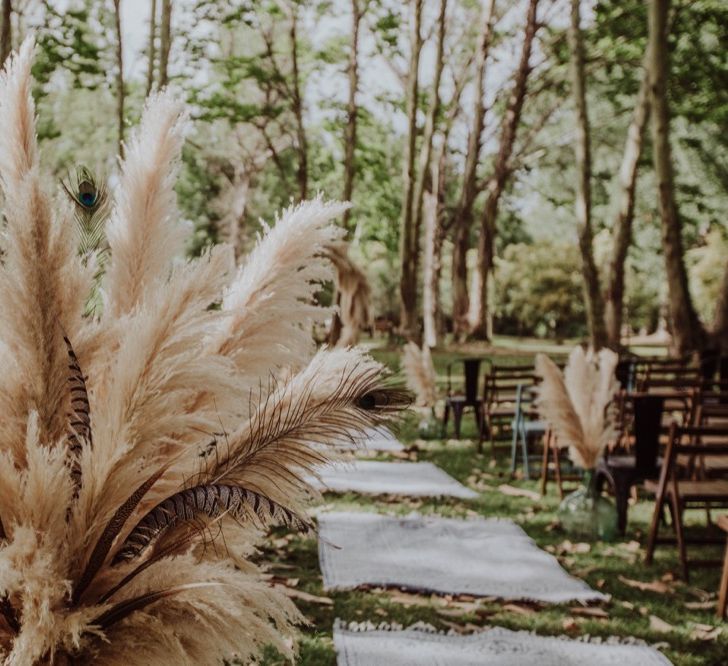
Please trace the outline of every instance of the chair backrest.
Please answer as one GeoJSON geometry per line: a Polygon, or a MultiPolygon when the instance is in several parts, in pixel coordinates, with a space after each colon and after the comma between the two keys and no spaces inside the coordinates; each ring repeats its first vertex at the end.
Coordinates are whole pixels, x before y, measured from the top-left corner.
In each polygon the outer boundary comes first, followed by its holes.
{"type": "Polygon", "coordinates": [[[675,476],[676,460],[679,455],[697,456],[708,455],[712,457],[725,457],[728,464],[728,427],[722,426],[680,426],[674,423],[670,429],[661,478],[661,482],[669,476],[675,476]]]}
{"type": "Polygon", "coordinates": [[[664,398],[660,396],[650,395],[640,395],[633,398],[633,405],[634,415],[633,428],[635,439],[635,466],[638,473],[642,476],[648,476],[656,467],[659,445],[660,428],[663,410],[664,398]]]}

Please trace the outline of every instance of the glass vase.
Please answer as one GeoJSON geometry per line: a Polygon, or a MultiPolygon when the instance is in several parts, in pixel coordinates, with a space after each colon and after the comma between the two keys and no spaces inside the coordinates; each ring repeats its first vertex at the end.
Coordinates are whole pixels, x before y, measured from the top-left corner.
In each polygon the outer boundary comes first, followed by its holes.
{"type": "Polygon", "coordinates": [[[597,491],[593,470],[586,470],[582,485],[576,490],[565,497],[559,506],[558,517],[563,528],[571,537],[587,541],[593,541],[597,540],[612,541],[617,537],[617,514],[614,505],[597,491]]]}

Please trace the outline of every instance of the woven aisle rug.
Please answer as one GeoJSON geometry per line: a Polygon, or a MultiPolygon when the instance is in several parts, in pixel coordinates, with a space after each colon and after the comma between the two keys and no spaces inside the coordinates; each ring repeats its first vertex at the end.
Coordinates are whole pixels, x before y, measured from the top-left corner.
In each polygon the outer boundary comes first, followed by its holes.
{"type": "Polygon", "coordinates": [[[471,519],[463,520],[413,515],[402,517],[384,516],[372,513],[324,512],[319,515],[319,558],[325,590],[352,589],[363,585],[405,588],[417,591],[490,596],[513,600],[531,600],[559,603],[569,601],[604,601],[610,597],[593,590],[584,582],[567,574],[553,556],[538,548],[520,527],[508,520],[490,519],[471,519]]]}
{"type": "Polygon", "coordinates": [[[318,472],[320,479],[313,482],[318,490],[337,492],[354,492],[373,495],[392,494],[413,497],[429,497],[448,496],[466,499],[476,498],[478,494],[460,483],[434,464],[427,462],[412,463],[408,462],[385,462],[357,460],[343,465],[329,465],[318,472]]]}
{"type": "Polygon", "coordinates": [[[358,446],[359,450],[368,451],[381,451],[388,452],[404,450],[404,445],[384,426],[379,428],[372,428],[366,431],[358,442],[358,446]]]}
{"type": "Polygon", "coordinates": [[[437,633],[427,625],[401,630],[395,630],[346,626],[338,621],[333,631],[338,666],[462,666],[525,666],[530,664],[541,666],[670,666],[670,661],[656,650],[643,644],[629,644],[606,642],[590,642],[558,637],[544,637],[527,632],[493,628],[467,636],[437,633]]]}

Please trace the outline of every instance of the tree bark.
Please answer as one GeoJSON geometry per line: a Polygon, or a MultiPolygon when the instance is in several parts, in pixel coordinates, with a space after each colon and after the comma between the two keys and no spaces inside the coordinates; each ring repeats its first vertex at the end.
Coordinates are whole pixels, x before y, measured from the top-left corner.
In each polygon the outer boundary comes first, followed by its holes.
{"type": "MultiPolygon", "coordinates": [[[[343,200],[348,201],[352,200],[356,167],[356,159],[355,154],[356,146],[358,113],[357,96],[359,81],[358,55],[360,26],[364,11],[362,4],[366,0],[351,0],[352,21],[351,30],[351,47],[349,52],[348,73],[349,87],[347,109],[347,119],[344,134],[344,177],[343,200]]],[[[350,219],[351,212],[349,208],[343,215],[342,223],[348,234],[352,232],[350,219]]]]}
{"type": "Polygon", "coordinates": [[[582,261],[587,321],[591,346],[597,350],[606,344],[606,332],[604,324],[604,307],[598,272],[593,253],[593,233],[591,219],[591,156],[589,123],[586,97],[585,62],[583,39],[580,22],[580,0],[571,0],[571,20],[568,32],[570,49],[570,72],[573,98],[575,103],[576,121],[575,159],[577,175],[575,195],[579,245],[582,261]]]}
{"type": "Polygon", "coordinates": [[[160,48],[159,71],[159,79],[158,84],[160,89],[166,86],[169,80],[168,75],[168,70],[169,58],[171,47],[171,28],[172,0],[162,0],[162,6],[160,32],[160,48]]]}
{"type": "Polygon", "coordinates": [[[488,278],[492,269],[494,242],[496,230],[496,220],[501,197],[512,171],[511,159],[526,94],[528,77],[531,71],[530,58],[534,39],[539,26],[537,20],[538,0],[530,0],[527,12],[523,44],[514,82],[502,124],[499,148],[492,174],[486,187],[487,197],[481,220],[481,226],[478,245],[478,262],[475,276],[473,300],[471,304],[470,320],[471,334],[475,339],[486,340],[490,339],[488,300],[488,278]]]}
{"type": "Polygon", "coordinates": [[[156,48],[155,40],[156,36],[156,14],[157,0],[151,0],[150,17],[150,24],[148,48],[148,65],[147,72],[146,97],[150,94],[153,87],[155,70],[156,48]]]}
{"type": "Polygon", "coordinates": [[[114,0],[114,21],[116,40],[115,44],[117,73],[116,77],[117,97],[118,150],[120,157],[124,157],[125,114],[125,92],[123,64],[123,48],[120,9],[120,0],[114,0]]]}
{"type": "Polygon", "coordinates": [[[406,96],[407,104],[407,119],[408,129],[403,171],[403,193],[400,226],[400,282],[399,286],[400,304],[400,332],[408,339],[413,340],[417,338],[418,329],[417,316],[417,275],[413,247],[417,240],[414,236],[413,206],[415,181],[415,157],[417,133],[417,101],[419,89],[419,62],[423,41],[421,33],[421,23],[423,0],[411,0],[410,33],[410,54],[406,96]]]}
{"type": "MultiPolygon", "coordinates": [[[[412,250],[415,254],[415,268],[418,264],[419,250],[419,239],[422,220],[424,194],[427,181],[431,176],[430,169],[432,157],[433,140],[435,129],[441,106],[440,86],[444,65],[444,54],[446,26],[447,0],[441,0],[437,26],[437,43],[435,61],[435,68],[431,94],[432,100],[428,109],[424,130],[418,171],[416,178],[413,196],[413,203],[414,235],[415,244],[412,250]]],[[[436,191],[434,184],[432,190],[436,191]]]]}
{"type": "Polygon", "coordinates": [[[669,134],[669,113],[666,90],[668,71],[667,19],[670,5],[669,0],[650,0],[648,12],[649,40],[649,68],[653,157],[653,162],[658,188],[658,202],[662,225],[662,244],[665,261],[669,295],[669,310],[672,327],[673,350],[680,355],[702,349],[706,341],[706,334],[694,308],[689,291],[687,274],[685,266],[681,232],[681,222],[675,198],[673,172],[669,134]]]}
{"type": "Polygon", "coordinates": [[[468,317],[469,305],[467,275],[467,254],[473,215],[473,206],[478,193],[477,182],[477,172],[485,115],[485,108],[483,100],[485,69],[491,43],[495,14],[495,0],[488,0],[482,30],[479,37],[476,54],[474,105],[472,123],[469,134],[461,194],[456,212],[454,227],[452,268],[453,330],[456,339],[462,339],[468,332],[469,326],[468,317]]]}
{"type": "Polygon", "coordinates": [[[1,68],[9,56],[12,49],[12,0],[2,0],[2,20],[0,34],[0,66],[1,68]]]}
{"type": "Polygon", "coordinates": [[[649,79],[645,69],[628,130],[612,206],[613,214],[612,229],[613,245],[609,263],[605,296],[605,309],[604,314],[607,339],[607,345],[614,350],[619,350],[621,345],[621,331],[623,319],[625,264],[628,251],[631,242],[635,200],[635,194],[639,159],[642,149],[644,134],[650,110],[649,97],[649,79]]]}
{"type": "Polygon", "coordinates": [[[714,317],[712,332],[713,340],[715,348],[724,354],[728,354],[728,262],[723,275],[722,282],[714,317]]]}
{"type": "Polygon", "coordinates": [[[290,40],[292,71],[292,107],[296,124],[296,138],[298,157],[297,178],[299,189],[299,198],[305,201],[308,197],[308,157],[307,138],[303,115],[303,104],[298,57],[298,42],[297,38],[298,18],[297,9],[294,5],[291,9],[290,40]]]}

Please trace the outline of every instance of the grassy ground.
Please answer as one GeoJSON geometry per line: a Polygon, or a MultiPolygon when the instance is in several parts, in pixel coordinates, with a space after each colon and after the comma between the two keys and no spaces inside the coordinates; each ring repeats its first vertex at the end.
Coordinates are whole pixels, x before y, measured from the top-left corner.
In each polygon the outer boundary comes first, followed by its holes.
{"type": "MultiPolygon", "coordinates": [[[[652,567],[644,565],[644,541],[652,506],[646,497],[630,508],[628,532],[624,539],[614,543],[572,543],[555,519],[559,501],[555,484],[551,483],[545,497],[537,499],[504,495],[497,487],[503,484],[538,492],[538,481],[509,477],[506,448],[500,448],[495,463],[488,452],[479,455],[472,440],[417,440],[415,418],[410,418],[403,426],[399,437],[413,447],[409,459],[431,461],[481,494],[477,500],[416,500],[400,497],[365,498],[354,495],[326,495],[326,509],[356,510],[398,514],[414,511],[449,516],[494,516],[512,518],[542,547],[555,554],[566,570],[611,596],[611,602],[585,608],[576,604],[548,605],[503,602],[466,597],[418,596],[395,590],[381,590],[323,593],[315,539],[273,535],[264,548],[261,559],[272,563],[270,573],[287,580],[296,593],[313,594],[313,600],[296,600],[311,625],[303,631],[298,664],[310,666],[326,666],[336,664],[331,634],[334,619],[397,623],[406,626],[418,621],[428,622],[440,629],[467,633],[489,624],[545,634],[635,637],[658,646],[675,665],[728,665],[728,624],[723,630],[713,614],[720,571],[716,568],[692,569],[690,584],[680,583],[674,547],[659,547],[652,567]]],[[[455,353],[442,353],[433,358],[440,375],[455,353]]],[[[375,352],[384,361],[396,368],[396,352],[375,352]]],[[[504,362],[517,362],[523,354],[501,349],[504,362]]],[[[284,662],[270,654],[264,662],[270,666],[284,662]]],[[[703,513],[687,517],[698,525],[704,521],[703,513]]],[[[463,436],[475,434],[469,418],[463,436]]],[[[720,558],[722,550],[716,546],[708,555],[720,558]]]]}

